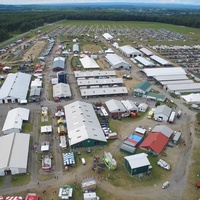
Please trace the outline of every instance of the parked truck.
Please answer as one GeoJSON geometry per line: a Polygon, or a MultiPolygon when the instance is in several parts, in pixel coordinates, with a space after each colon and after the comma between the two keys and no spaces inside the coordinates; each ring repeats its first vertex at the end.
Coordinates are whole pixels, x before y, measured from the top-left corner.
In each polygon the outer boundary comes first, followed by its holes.
{"type": "Polygon", "coordinates": [[[182,114],[182,110],[179,110],[177,114],[177,118],[180,118],[182,114]]]}

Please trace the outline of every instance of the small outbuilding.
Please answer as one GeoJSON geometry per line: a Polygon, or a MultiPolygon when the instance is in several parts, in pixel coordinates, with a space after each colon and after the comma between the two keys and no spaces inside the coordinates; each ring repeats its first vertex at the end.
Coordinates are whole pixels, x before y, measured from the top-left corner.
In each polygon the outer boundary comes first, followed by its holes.
{"type": "Polygon", "coordinates": [[[180,132],[175,132],[174,136],[172,141],[173,141],[174,144],[177,144],[181,137],[182,133],[180,132]]]}
{"type": "Polygon", "coordinates": [[[141,112],[146,112],[148,108],[148,105],[145,103],[140,103],[138,106],[138,111],[141,112]]]}
{"type": "Polygon", "coordinates": [[[137,154],[124,157],[125,163],[125,167],[126,167],[128,171],[131,176],[138,175],[142,175],[149,172],[149,171],[151,167],[151,165],[147,157],[148,157],[148,155],[144,153],[141,153],[137,154]]]}
{"type": "Polygon", "coordinates": [[[55,58],[54,59],[52,69],[54,71],[59,71],[64,70],[65,66],[65,58],[61,57],[57,57],[55,58]]]}

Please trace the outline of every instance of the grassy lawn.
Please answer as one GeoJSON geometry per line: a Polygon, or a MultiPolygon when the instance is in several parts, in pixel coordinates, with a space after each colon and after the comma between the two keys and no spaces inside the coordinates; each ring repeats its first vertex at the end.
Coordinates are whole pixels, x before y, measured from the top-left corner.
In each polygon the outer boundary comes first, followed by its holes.
{"type": "Polygon", "coordinates": [[[22,132],[29,133],[33,131],[33,124],[31,123],[23,123],[22,130],[22,132]]]}
{"type": "Polygon", "coordinates": [[[20,174],[18,175],[12,175],[11,178],[11,185],[14,187],[25,185],[29,183],[30,181],[30,174],[20,174]]]}
{"type": "Polygon", "coordinates": [[[1,176],[0,179],[0,187],[4,184],[5,178],[6,177],[1,176]]]}

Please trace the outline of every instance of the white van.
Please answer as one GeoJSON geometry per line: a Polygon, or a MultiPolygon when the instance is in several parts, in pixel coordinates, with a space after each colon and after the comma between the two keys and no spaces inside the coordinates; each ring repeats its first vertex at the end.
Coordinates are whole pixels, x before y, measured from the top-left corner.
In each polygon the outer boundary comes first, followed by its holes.
{"type": "Polygon", "coordinates": [[[167,181],[163,183],[162,188],[163,189],[167,188],[169,185],[169,181],[167,181]]]}

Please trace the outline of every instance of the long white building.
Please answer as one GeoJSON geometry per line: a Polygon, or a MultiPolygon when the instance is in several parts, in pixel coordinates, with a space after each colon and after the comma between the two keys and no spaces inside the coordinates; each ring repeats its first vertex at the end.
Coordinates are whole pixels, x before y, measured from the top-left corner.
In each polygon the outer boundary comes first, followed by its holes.
{"type": "Polygon", "coordinates": [[[13,175],[27,172],[27,168],[29,149],[30,136],[29,134],[21,133],[11,133],[11,134],[0,137],[0,153],[0,176],[3,176],[7,174],[11,174],[13,175]]]}
{"type": "Polygon", "coordinates": [[[0,90],[0,104],[7,103],[18,103],[22,100],[26,100],[29,87],[31,79],[31,76],[32,75],[19,72],[18,73],[12,74],[8,74],[8,75],[0,90]]]}

